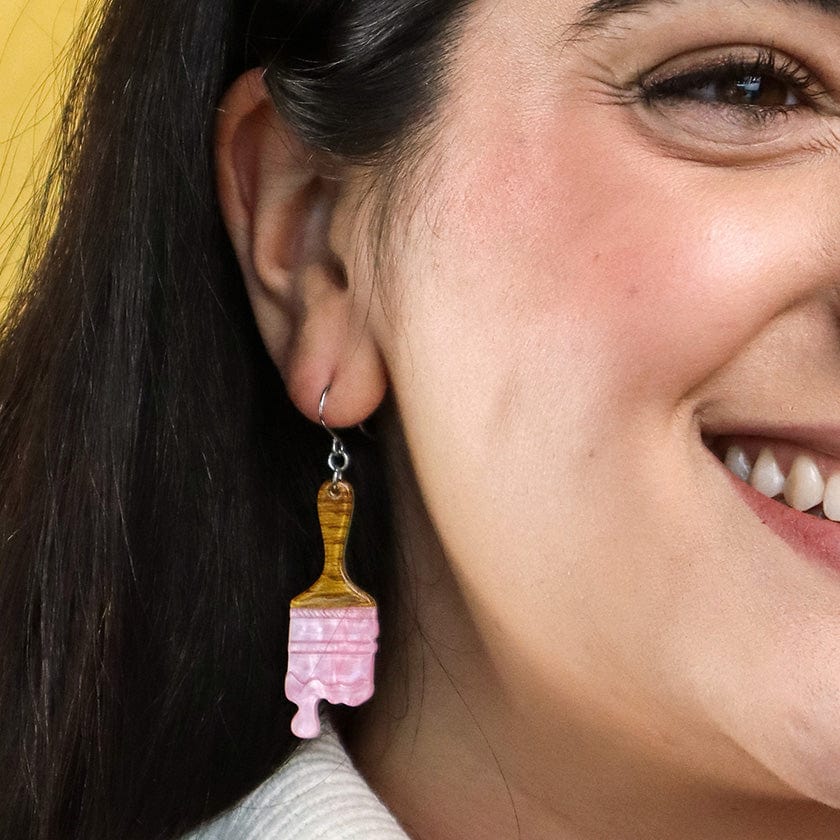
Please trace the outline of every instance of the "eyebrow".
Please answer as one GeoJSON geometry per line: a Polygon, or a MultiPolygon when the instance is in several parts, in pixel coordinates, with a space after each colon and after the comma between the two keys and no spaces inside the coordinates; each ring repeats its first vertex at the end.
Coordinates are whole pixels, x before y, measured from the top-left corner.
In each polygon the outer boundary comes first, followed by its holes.
{"type": "MultiPolygon", "coordinates": [[[[677,5],[681,0],[594,0],[585,7],[572,28],[583,30],[596,29],[605,25],[617,15],[635,11],[642,11],[654,5],[677,5]]],[[[798,5],[814,7],[821,11],[834,15],[840,15],[840,0],[776,0],[786,5],[798,5]]]]}

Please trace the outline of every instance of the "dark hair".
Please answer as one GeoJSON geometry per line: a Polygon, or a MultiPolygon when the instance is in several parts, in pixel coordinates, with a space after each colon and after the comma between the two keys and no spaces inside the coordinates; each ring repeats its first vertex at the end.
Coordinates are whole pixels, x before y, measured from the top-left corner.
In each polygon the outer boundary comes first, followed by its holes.
{"type": "MultiPolygon", "coordinates": [[[[211,171],[214,109],[226,87],[244,70],[264,63],[275,104],[308,144],[336,157],[383,167],[399,157],[418,128],[429,125],[442,91],[442,68],[464,0],[265,0],[243,9],[217,0],[111,0],[104,12],[94,14],[63,117],[59,150],[45,194],[27,277],[2,327],[0,350],[0,681],[0,834],[18,840],[171,838],[232,804],[280,764],[297,743],[289,733],[290,707],[282,695],[289,599],[315,578],[322,562],[314,501],[328,447],[324,432],[297,414],[262,346],[216,203],[211,171]]],[[[380,597],[386,634],[389,611],[389,518],[382,461],[375,443],[351,437],[358,504],[350,558],[360,584],[380,597]]]]}

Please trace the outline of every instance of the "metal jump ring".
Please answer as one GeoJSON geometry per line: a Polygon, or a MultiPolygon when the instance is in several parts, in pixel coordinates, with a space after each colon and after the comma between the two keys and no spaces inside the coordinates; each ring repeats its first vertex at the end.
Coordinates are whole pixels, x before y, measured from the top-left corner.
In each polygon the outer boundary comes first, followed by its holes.
{"type": "Polygon", "coordinates": [[[342,479],[343,474],[348,468],[350,464],[350,458],[344,447],[342,440],[339,437],[326,423],[324,417],[324,410],[327,393],[328,393],[331,385],[327,385],[322,392],[319,404],[319,421],[322,426],[331,436],[333,440],[331,452],[327,460],[328,467],[333,473],[332,482],[334,486],[342,479]]]}

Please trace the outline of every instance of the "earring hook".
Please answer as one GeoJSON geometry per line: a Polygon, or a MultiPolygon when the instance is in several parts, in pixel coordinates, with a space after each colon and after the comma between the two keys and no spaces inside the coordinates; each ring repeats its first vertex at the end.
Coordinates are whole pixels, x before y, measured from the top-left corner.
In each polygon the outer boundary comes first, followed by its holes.
{"type": "Polygon", "coordinates": [[[328,466],[333,473],[332,483],[334,488],[342,479],[343,475],[350,465],[350,458],[344,447],[343,441],[339,437],[325,422],[324,413],[326,398],[331,386],[329,383],[323,390],[319,402],[318,416],[320,424],[332,438],[332,448],[327,460],[328,466]]]}

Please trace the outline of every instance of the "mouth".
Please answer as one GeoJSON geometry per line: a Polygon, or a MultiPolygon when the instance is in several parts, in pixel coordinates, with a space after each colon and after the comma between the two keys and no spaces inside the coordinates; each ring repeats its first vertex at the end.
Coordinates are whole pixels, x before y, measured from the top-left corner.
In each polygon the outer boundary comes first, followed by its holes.
{"type": "MultiPolygon", "coordinates": [[[[798,552],[840,571],[840,456],[830,453],[831,443],[813,439],[816,435],[791,431],[790,435],[728,434],[703,438],[707,447],[724,467],[737,492],[764,524],[798,552]]],[[[840,441],[840,436],[833,436],[833,441],[840,441]]]]}

